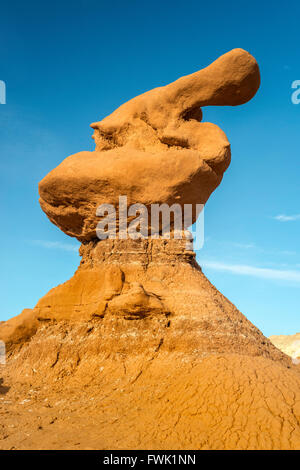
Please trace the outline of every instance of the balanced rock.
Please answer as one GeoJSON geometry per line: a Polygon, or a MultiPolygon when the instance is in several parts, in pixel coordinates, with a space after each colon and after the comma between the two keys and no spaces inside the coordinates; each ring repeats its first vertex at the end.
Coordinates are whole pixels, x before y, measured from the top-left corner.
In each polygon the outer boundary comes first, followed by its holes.
{"type": "Polygon", "coordinates": [[[111,204],[118,208],[119,196],[127,195],[128,205],[139,203],[148,206],[155,203],[180,204],[204,204],[222,180],[223,174],[230,162],[230,145],[223,131],[214,124],[202,122],[201,106],[220,105],[240,105],[251,99],[255,94],[259,86],[260,80],[259,68],[254,58],[243,49],[235,49],[221,57],[208,67],[193,74],[182,78],[164,87],[156,88],[133,99],[126,103],[100,122],[92,124],[96,148],[94,152],[82,152],[68,157],[41,181],[39,187],[41,206],[51,221],[67,234],[76,237],[81,241],[87,241],[97,237],[95,231],[98,220],[96,213],[97,207],[102,204],[111,204]]]}

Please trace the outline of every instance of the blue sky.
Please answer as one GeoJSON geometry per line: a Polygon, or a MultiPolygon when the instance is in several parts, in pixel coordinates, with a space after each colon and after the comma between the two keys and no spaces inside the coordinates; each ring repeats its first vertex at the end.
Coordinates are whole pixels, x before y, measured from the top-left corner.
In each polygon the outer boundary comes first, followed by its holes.
{"type": "Polygon", "coordinates": [[[203,108],[204,120],[216,123],[225,131],[232,146],[232,163],[220,186],[211,197],[205,209],[206,242],[203,249],[197,253],[197,258],[208,278],[254,323],[266,334],[290,334],[300,331],[300,217],[299,191],[300,161],[299,140],[300,106],[291,104],[292,82],[300,78],[299,41],[299,3],[294,1],[285,5],[273,2],[253,1],[210,2],[194,1],[76,1],[69,2],[1,2],[0,78],[7,85],[7,104],[0,106],[1,250],[1,293],[0,320],[7,319],[34,305],[49,289],[71,277],[79,263],[78,242],[66,236],[48,221],[38,205],[38,182],[68,155],[83,150],[94,150],[89,123],[101,119],[131,97],[157,86],[165,85],[181,76],[198,70],[232,48],[240,47],[250,51],[256,58],[261,68],[262,84],[257,96],[243,107],[203,108]]]}

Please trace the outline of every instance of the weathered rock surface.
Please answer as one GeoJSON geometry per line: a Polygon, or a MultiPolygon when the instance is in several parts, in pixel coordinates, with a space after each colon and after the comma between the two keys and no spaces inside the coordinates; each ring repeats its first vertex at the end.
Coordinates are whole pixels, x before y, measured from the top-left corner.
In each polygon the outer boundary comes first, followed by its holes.
{"type": "MultiPolygon", "coordinates": [[[[11,338],[6,367],[2,366],[3,398],[0,402],[1,425],[0,430],[0,448],[71,449],[86,448],[107,449],[297,449],[300,444],[300,375],[290,358],[281,352],[221,294],[208,281],[195,261],[192,253],[185,250],[184,241],[172,240],[167,242],[158,240],[118,241],[109,240],[101,243],[90,242],[81,249],[82,263],[73,278],[52,290],[40,300],[27,321],[26,331],[36,331],[31,338],[26,334],[21,345],[19,334],[11,338]]],[[[6,323],[19,324],[18,317],[6,323]]],[[[0,339],[4,330],[0,328],[0,339]]]]}
{"type": "Polygon", "coordinates": [[[24,309],[21,314],[5,322],[0,322],[0,340],[4,341],[7,349],[18,344],[22,344],[26,341],[30,339],[36,332],[38,325],[38,321],[32,309],[24,309]]]}
{"type": "Polygon", "coordinates": [[[300,371],[290,358],[278,349],[207,280],[185,240],[121,239],[99,241],[95,238],[96,208],[101,203],[116,203],[119,195],[127,195],[129,203],[203,203],[220,182],[230,159],[229,143],[221,130],[212,124],[201,123],[201,105],[239,105],[251,99],[259,85],[259,71],[256,62],[247,52],[237,49],[223,56],[206,69],[140,96],[122,106],[106,119],[93,125],[95,131],[96,151],[82,153],[69,157],[40,183],[41,204],[50,219],[64,231],[82,241],[80,266],[71,279],[53,289],[41,299],[34,308],[0,325],[0,337],[7,345],[7,365],[0,367],[0,449],[39,449],[295,449],[300,447],[300,371]]]}
{"type": "Polygon", "coordinates": [[[154,89],[135,98],[126,103],[100,122],[93,124],[96,147],[95,152],[81,152],[67,158],[41,181],[39,187],[41,207],[52,222],[67,234],[76,237],[82,242],[96,238],[95,228],[100,219],[96,215],[96,209],[101,204],[112,204],[118,208],[119,195],[127,195],[128,205],[142,203],[148,207],[155,203],[204,204],[222,180],[223,174],[230,162],[230,145],[223,131],[215,124],[200,122],[202,118],[201,106],[218,105],[230,105],[235,106],[246,102],[254,96],[259,86],[260,78],[258,65],[252,55],[241,49],[235,49],[221,57],[208,67],[193,74],[182,78],[167,86],[154,89]]]}

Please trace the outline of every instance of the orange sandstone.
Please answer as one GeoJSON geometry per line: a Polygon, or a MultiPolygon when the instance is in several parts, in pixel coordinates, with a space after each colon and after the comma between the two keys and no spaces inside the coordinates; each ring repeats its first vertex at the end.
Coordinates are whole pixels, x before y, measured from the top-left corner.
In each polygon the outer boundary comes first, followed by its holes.
{"type": "Polygon", "coordinates": [[[223,174],[230,162],[230,146],[225,134],[219,127],[212,123],[202,122],[201,106],[218,105],[236,105],[244,103],[253,97],[259,87],[260,79],[258,66],[254,58],[248,53],[240,49],[235,49],[221,57],[208,67],[193,74],[182,78],[164,87],[156,88],[133,99],[126,103],[100,122],[92,124],[96,148],[95,152],[81,152],[67,158],[41,181],[39,186],[41,206],[51,221],[67,234],[81,241],[89,241],[96,237],[95,228],[99,220],[96,216],[96,208],[101,204],[108,203],[117,206],[120,195],[127,195],[128,204],[142,203],[148,207],[154,203],[204,204],[212,193],[221,182],[223,174]]]}

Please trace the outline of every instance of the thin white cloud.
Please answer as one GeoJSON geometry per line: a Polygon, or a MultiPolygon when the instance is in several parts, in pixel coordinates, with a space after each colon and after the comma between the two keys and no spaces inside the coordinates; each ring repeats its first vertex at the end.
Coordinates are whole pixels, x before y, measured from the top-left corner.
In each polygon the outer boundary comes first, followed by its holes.
{"type": "Polygon", "coordinates": [[[274,219],[281,222],[286,222],[300,220],[300,214],[290,215],[281,214],[274,217],[272,218],[274,219]]]}
{"type": "Polygon", "coordinates": [[[233,242],[232,245],[238,248],[244,249],[249,250],[247,249],[257,248],[255,244],[253,243],[237,243],[233,242]]]}
{"type": "Polygon", "coordinates": [[[258,278],[274,280],[279,280],[300,283],[300,271],[294,270],[284,270],[278,269],[262,268],[246,265],[239,265],[229,264],[211,261],[204,261],[200,264],[205,268],[220,271],[233,273],[233,274],[250,276],[258,278]]]}
{"type": "MultiPolygon", "coordinates": [[[[214,240],[214,243],[220,245],[228,247],[233,247],[238,248],[244,250],[254,250],[261,253],[272,255],[278,255],[293,256],[297,255],[297,251],[285,250],[280,250],[278,251],[274,250],[270,250],[257,245],[255,243],[251,242],[246,243],[227,241],[222,241],[214,240]]],[[[205,241],[206,243],[208,239],[206,237],[205,241]]]]}
{"type": "Polygon", "coordinates": [[[41,246],[41,247],[49,249],[55,249],[72,252],[78,252],[78,245],[73,244],[69,243],[56,242],[44,240],[34,240],[31,242],[35,245],[41,246]]]}

